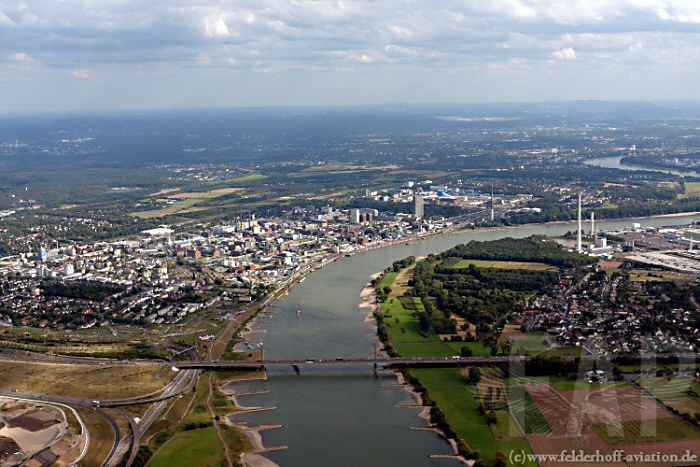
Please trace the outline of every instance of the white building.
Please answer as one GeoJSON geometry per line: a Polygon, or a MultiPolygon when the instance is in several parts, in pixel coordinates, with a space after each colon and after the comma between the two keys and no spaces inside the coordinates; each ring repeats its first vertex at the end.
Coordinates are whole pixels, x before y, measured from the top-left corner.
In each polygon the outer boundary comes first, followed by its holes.
{"type": "Polygon", "coordinates": [[[360,222],[360,210],[355,208],[351,209],[350,210],[350,222],[355,224],[359,224],[360,222]]]}

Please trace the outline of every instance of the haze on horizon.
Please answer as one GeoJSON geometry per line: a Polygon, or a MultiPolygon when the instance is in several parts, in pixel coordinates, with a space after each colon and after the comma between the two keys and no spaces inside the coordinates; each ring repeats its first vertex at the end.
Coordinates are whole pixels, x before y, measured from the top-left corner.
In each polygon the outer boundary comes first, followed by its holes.
{"type": "Polygon", "coordinates": [[[461,0],[363,0],[341,1],[311,0],[166,0],[142,1],[40,0],[24,3],[0,0],[0,110],[4,112],[48,110],[374,104],[404,102],[554,101],[588,99],[615,100],[698,100],[700,91],[700,2],[689,0],[504,0],[496,2],[461,0]]]}

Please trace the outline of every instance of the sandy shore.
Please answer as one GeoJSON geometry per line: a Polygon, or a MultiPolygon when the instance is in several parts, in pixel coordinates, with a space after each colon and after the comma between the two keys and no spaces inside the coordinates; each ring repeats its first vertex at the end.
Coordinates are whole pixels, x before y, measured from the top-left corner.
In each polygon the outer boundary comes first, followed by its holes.
{"type": "MultiPolygon", "coordinates": [[[[423,406],[423,400],[419,393],[415,391],[414,387],[406,382],[400,372],[394,372],[398,382],[414,400],[416,404],[422,407],[418,415],[419,418],[425,420],[427,427],[419,427],[415,429],[423,429],[433,431],[450,444],[453,449],[454,454],[445,456],[441,455],[438,457],[447,457],[457,460],[466,465],[472,465],[475,461],[465,459],[464,457],[458,454],[457,444],[454,440],[447,437],[443,431],[432,425],[430,418],[430,406],[423,406]]],[[[414,407],[406,406],[408,408],[412,408],[414,407]]]]}
{"type": "MultiPolygon", "coordinates": [[[[239,423],[232,421],[232,417],[239,413],[267,410],[273,410],[277,407],[241,406],[236,396],[245,395],[253,395],[257,393],[253,392],[240,393],[229,387],[228,383],[239,381],[262,380],[268,380],[267,373],[260,376],[256,376],[239,378],[228,380],[219,385],[218,390],[230,399],[238,411],[228,414],[223,418],[228,425],[238,428],[243,434],[247,436],[253,449],[249,452],[244,452],[240,454],[240,461],[244,466],[255,467],[280,467],[276,463],[260,455],[269,449],[264,446],[260,431],[267,429],[281,428],[281,425],[250,427],[245,422],[239,423]]],[[[268,393],[266,391],[261,391],[260,394],[268,393]]],[[[272,448],[275,450],[280,448],[272,448]]]]}
{"type": "Polygon", "coordinates": [[[377,344],[377,355],[384,358],[388,358],[388,355],[383,348],[383,343],[380,341],[376,331],[377,323],[373,313],[379,308],[376,299],[376,292],[370,281],[372,280],[379,277],[384,273],[378,272],[370,276],[370,280],[363,288],[360,295],[362,302],[358,307],[362,309],[369,309],[368,313],[364,319],[364,323],[375,328],[375,330],[367,336],[377,344]]]}
{"type": "Polygon", "coordinates": [[[660,215],[653,216],[651,217],[660,218],[664,218],[681,217],[691,215],[695,215],[700,214],[700,210],[695,212],[691,212],[675,213],[660,215]]]}

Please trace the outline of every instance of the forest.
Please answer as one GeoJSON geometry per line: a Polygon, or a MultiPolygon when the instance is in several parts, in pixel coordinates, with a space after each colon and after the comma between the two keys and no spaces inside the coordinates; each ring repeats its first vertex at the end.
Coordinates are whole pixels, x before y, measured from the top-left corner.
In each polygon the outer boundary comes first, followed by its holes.
{"type": "MultiPolygon", "coordinates": [[[[559,281],[561,271],[478,267],[472,264],[464,268],[453,267],[462,259],[472,259],[547,263],[563,269],[576,268],[594,263],[596,259],[570,252],[543,236],[533,236],[522,239],[507,238],[485,242],[472,241],[452,248],[438,255],[430,255],[424,260],[416,263],[409,285],[413,287],[405,294],[420,297],[425,309],[418,316],[422,330],[427,331],[432,328],[439,334],[456,333],[456,322],[449,318],[453,315],[462,317],[476,326],[476,340],[487,340],[495,323],[503,323],[510,312],[518,308],[528,295],[544,293],[546,289],[559,281]]],[[[412,262],[412,257],[402,262],[397,260],[392,269],[412,262]]]]}
{"type": "Polygon", "coordinates": [[[82,299],[92,301],[101,301],[113,294],[123,291],[123,288],[117,286],[91,282],[72,282],[68,283],[55,281],[46,281],[41,284],[43,295],[47,297],[62,297],[76,299],[82,299]]]}
{"type": "MultiPolygon", "coordinates": [[[[487,242],[471,241],[466,244],[458,245],[438,255],[437,259],[443,261],[453,258],[508,261],[540,262],[563,268],[574,268],[595,263],[596,259],[568,251],[556,242],[550,241],[544,236],[534,235],[526,238],[517,239],[509,237],[487,242]]],[[[452,260],[454,265],[456,261],[452,260]]]]}

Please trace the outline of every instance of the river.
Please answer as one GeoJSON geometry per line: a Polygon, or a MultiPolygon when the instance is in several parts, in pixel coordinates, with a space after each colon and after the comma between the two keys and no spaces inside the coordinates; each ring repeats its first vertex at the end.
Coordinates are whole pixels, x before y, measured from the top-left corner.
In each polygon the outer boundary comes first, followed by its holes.
{"type": "Polygon", "coordinates": [[[612,156],[610,157],[606,157],[589,159],[583,162],[587,165],[633,171],[643,171],[660,172],[682,177],[700,177],[700,173],[692,171],[680,171],[669,169],[655,168],[625,164],[621,163],[621,159],[625,156],[612,156]]]}
{"type": "MultiPolygon", "coordinates": [[[[282,424],[282,428],[261,432],[266,447],[286,445],[288,449],[266,453],[265,457],[283,466],[331,465],[336,466],[381,465],[458,465],[455,460],[430,458],[431,454],[449,454],[452,448],[432,431],[408,430],[414,426],[425,426],[425,422],[418,418],[418,409],[398,408],[394,406],[413,403],[404,388],[388,385],[397,381],[391,374],[381,372],[375,377],[370,366],[317,366],[303,364],[298,377],[291,368],[270,370],[268,381],[233,382],[235,392],[270,391],[266,394],[239,397],[240,405],[279,407],[275,410],[233,415],[235,422],[247,421],[250,426],[282,424]]],[[[307,276],[305,281],[293,287],[289,294],[272,306],[273,318],[255,324],[262,332],[256,332],[245,337],[264,341],[266,358],[329,359],[372,355],[374,328],[363,323],[369,309],[360,307],[359,293],[372,274],[382,270],[398,259],[441,252],[455,245],[473,240],[491,240],[507,237],[524,237],[534,234],[561,235],[575,228],[575,223],[556,223],[499,230],[484,230],[431,237],[410,245],[400,244],[341,259],[307,276]]],[[[630,226],[634,222],[647,226],[678,225],[692,223],[700,215],[672,217],[598,221],[599,228],[608,230],[630,226]]]]}

